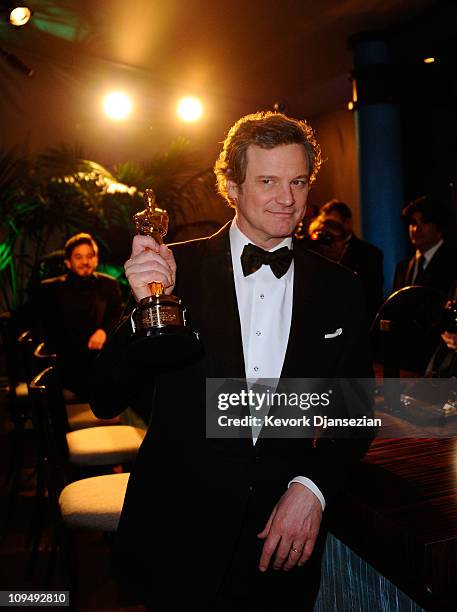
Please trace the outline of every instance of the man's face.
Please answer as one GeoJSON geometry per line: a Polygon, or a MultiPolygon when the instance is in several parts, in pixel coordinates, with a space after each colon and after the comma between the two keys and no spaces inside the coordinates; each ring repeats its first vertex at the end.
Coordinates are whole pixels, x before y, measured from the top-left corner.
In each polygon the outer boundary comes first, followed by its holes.
{"type": "Polygon", "coordinates": [[[240,230],[257,245],[266,249],[271,249],[292,233],[298,223],[304,216],[309,188],[309,163],[304,146],[299,144],[280,145],[271,149],[265,149],[251,145],[247,151],[247,164],[245,182],[240,186],[229,180],[227,186],[229,195],[236,203],[237,224],[240,230]]]}
{"type": "Polygon", "coordinates": [[[94,272],[98,264],[98,258],[92,247],[86,244],[81,244],[74,248],[71,254],[70,259],[66,259],[65,262],[67,268],[80,277],[88,277],[94,272]]]}
{"type": "Polygon", "coordinates": [[[344,219],[337,210],[332,210],[328,212],[321,213],[322,219],[332,221],[339,224],[344,227],[345,238],[352,232],[352,219],[344,219]]]}
{"type": "Polygon", "coordinates": [[[340,261],[345,249],[346,231],[344,225],[340,222],[332,218],[325,214],[321,214],[311,222],[308,232],[313,248],[326,257],[334,261],[340,261]]]}
{"type": "Polygon", "coordinates": [[[414,212],[411,216],[409,224],[409,236],[414,247],[422,253],[424,253],[438,243],[442,238],[442,233],[434,223],[424,221],[422,213],[418,212],[414,212]]]}

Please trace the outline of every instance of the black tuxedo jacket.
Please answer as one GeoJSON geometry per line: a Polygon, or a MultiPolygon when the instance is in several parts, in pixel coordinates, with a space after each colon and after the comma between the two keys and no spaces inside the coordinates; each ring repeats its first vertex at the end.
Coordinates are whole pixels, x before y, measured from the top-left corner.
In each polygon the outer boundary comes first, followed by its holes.
{"type": "MultiPolygon", "coordinates": [[[[436,252],[423,273],[421,285],[423,285],[437,290],[445,296],[447,295],[453,283],[457,278],[457,252],[449,247],[446,243],[444,243],[436,252]]],[[[397,265],[394,278],[394,291],[412,284],[411,280],[414,270],[415,254],[410,259],[404,260],[397,265]]]]}
{"type": "Polygon", "coordinates": [[[370,320],[373,319],[383,302],[383,254],[381,250],[373,245],[360,239],[353,234],[348,242],[347,247],[339,263],[347,267],[355,272],[361,281],[366,299],[367,309],[370,320]]]}
{"type": "MultiPolygon", "coordinates": [[[[193,363],[162,372],[150,365],[144,355],[136,357],[128,352],[130,328],[128,321],[120,325],[97,360],[91,402],[94,412],[100,417],[112,416],[124,408],[135,394],[140,393],[154,403],[150,424],[131,476],[118,532],[117,573],[147,598],[148,590],[156,598],[169,585],[164,576],[171,575],[179,587],[173,594],[173,606],[198,602],[198,609],[206,609],[219,586],[232,556],[242,528],[248,519],[253,526],[250,548],[258,565],[262,543],[256,536],[263,528],[273,508],[295,475],[307,476],[315,482],[329,502],[340,489],[354,464],[367,451],[368,439],[337,440],[273,439],[260,438],[254,447],[250,439],[207,439],[205,435],[205,377],[245,377],[243,353],[227,226],[213,236],[172,246],[177,264],[177,283],[174,291],[187,307],[191,325],[199,332],[204,354],[193,363]]],[[[359,282],[351,272],[311,252],[294,248],[294,295],[290,334],[281,377],[371,377],[367,342],[368,332],[359,282]],[[323,337],[341,327],[344,333],[331,339],[323,337]]]]}

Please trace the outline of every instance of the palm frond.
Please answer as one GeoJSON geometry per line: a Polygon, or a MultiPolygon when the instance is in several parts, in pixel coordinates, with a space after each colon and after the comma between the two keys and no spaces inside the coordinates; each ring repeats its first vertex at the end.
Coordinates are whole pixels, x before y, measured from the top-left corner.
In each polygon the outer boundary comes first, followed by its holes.
{"type": "Polygon", "coordinates": [[[38,156],[36,166],[36,173],[37,177],[40,181],[52,178],[68,176],[73,176],[81,173],[85,175],[93,175],[93,177],[102,176],[114,181],[115,179],[111,173],[103,166],[94,161],[88,159],[81,145],[74,145],[70,146],[63,144],[58,147],[50,148],[38,156]]]}
{"type": "Polygon", "coordinates": [[[171,144],[166,152],[154,156],[144,167],[128,160],[118,165],[111,171],[95,161],[90,160],[80,145],[64,145],[46,150],[33,160],[14,151],[0,150],[0,279],[2,283],[3,303],[17,306],[24,300],[28,281],[35,274],[40,262],[47,253],[53,237],[58,236],[67,237],[79,231],[90,231],[99,244],[109,264],[119,266],[129,254],[131,237],[134,233],[133,214],[143,208],[142,192],[147,188],[154,188],[159,206],[168,210],[170,218],[169,242],[173,240],[174,233],[181,236],[188,232],[199,232],[214,225],[213,209],[220,204],[215,195],[213,174],[209,168],[203,169],[197,154],[183,138],[171,144]]]}

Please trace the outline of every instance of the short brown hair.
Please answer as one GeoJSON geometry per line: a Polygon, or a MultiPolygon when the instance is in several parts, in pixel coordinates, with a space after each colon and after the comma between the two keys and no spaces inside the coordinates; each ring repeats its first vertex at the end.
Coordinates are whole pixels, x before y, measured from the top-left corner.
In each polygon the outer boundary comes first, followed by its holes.
{"type": "Polygon", "coordinates": [[[95,255],[98,255],[98,245],[90,234],[81,232],[69,238],[65,244],[64,250],[65,252],[65,259],[70,260],[73,250],[77,247],[83,244],[88,244],[86,245],[91,246],[94,251],[95,255]]]}
{"type": "Polygon", "coordinates": [[[336,199],[332,199],[321,207],[318,214],[328,214],[334,212],[338,213],[343,221],[346,221],[352,219],[352,213],[348,205],[341,201],[336,199]]]}
{"type": "Polygon", "coordinates": [[[244,116],[235,123],[229,131],[225,140],[220,154],[215,164],[214,169],[217,179],[218,192],[232,205],[227,192],[227,180],[232,180],[239,186],[245,181],[247,160],[246,154],[249,146],[254,145],[266,149],[271,149],[279,145],[300,144],[304,146],[309,162],[310,174],[309,183],[311,184],[315,179],[322,163],[322,156],[320,147],[315,138],[313,128],[305,121],[291,118],[282,113],[270,111],[264,111],[244,116]]]}
{"type": "Polygon", "coordinates": [[[402,211],[402,218],[409,224],[414,213],[421,213],[424,222],[434,224],[439,231],[443,231],[449,221],[442,201],[436,196],[425,195],[418,198],[408,204],[402,211]]]}

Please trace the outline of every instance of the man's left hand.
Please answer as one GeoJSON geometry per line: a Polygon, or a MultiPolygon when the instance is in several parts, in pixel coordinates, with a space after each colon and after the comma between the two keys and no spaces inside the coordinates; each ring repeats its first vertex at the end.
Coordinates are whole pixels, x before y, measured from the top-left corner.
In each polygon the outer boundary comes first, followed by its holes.
{"type": "Polygon", "coordinates": [[[441,337],[449,349],[452,349],[457,351],[457,333],[453,333],[445,331],[441,336],[441,337]]]}
{"type": "Polygon", "coordinates": [[[106,332],[102,329],[97,329],[92,335],[89,339],[87,347],[91,350],[101,350],[106,342],[107,336],[106,332]]]}
{"type": "Polygon", "coordinates": [[[267,571],[272,555],[276,552],[273,562],[273,568],[288,571],[296,565],[302,566],[311,555],[318,535],[322,517],[322,507],[318,499],[311,490],[299,483],[292,483],[273,510],[263,531],[257,536],[265,540],[259,565],[260,571],[267,571]]]}

